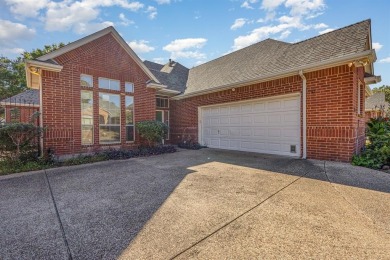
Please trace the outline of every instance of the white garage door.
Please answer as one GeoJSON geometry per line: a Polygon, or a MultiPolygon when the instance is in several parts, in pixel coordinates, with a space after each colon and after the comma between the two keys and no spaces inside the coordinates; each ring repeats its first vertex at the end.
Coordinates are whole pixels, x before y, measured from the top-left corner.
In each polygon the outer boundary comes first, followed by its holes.
{"type": "Polygon", "coordinates": [[[240,102],[211,106],[203,107],[199,109],[200,127],[200,142],[212,148],[216,148],[274,154],[293,156],[300,156],[300,96],[290,96],[267,99],[254,100],[246,102],[240,102]]]}

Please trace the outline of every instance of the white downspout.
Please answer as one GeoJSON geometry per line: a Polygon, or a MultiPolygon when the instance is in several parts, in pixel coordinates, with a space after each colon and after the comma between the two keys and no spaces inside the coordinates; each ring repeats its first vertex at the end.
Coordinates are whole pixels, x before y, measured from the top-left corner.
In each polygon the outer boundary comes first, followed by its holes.
{"type": "Polygon", "coordinates": [[[301,71],[300,69],[299,74],[303,81],[302,84],[302,103],[303,109],[302,107],[303,127],[303,149],[302,158],[305,159],[307,158],[307,114],[306,116],[307,98],[306,94],[307,92],[307,82],[302,70],[301,71]]]}

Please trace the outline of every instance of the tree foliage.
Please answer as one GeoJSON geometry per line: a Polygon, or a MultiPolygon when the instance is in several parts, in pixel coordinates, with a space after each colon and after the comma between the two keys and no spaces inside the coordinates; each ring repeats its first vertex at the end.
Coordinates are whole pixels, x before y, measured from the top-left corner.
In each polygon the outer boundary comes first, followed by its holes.
{"type": "Polygon", "coordinates": [[[25,68],[24,59],[35,59],[41,56],[64,46],[65,46],[64,42],[58,44],[46,45],[41,49],[34,49],[30,52],[24,52],[20,54],[20,56],[14,59],[11,59],[4,56],[0,56],[0,100],[17,94],[23,92],[26,88],[25,68]]]}
{"type": "Polygon", "coordinates": [[[384,92],[385,94],[385,98],[386,102],[389,102],[390,104],[390,85],[382,85],[382,86],[374,88],[371,90],[375,93],[380,92],[384,92]]]}

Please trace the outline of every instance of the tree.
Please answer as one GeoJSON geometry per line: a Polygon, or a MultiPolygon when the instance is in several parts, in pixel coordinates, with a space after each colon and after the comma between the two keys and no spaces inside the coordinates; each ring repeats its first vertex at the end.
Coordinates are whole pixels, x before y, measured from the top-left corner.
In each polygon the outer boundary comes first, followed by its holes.
{"type": "Polygon", "coordinates": [[[390,86],[388,85],[382,85],[382,86],[374,88],[371,90],[375,93],[380,92],[384,92],[385,94],[385,98],[386,102],[389,102],[390,104],[390,86]]]}
{"type": "Polygon", "coordinates": [[[4,56],[0,56],[0,100],[17,94],[23,92],[26,88],[25,68],[24,59],[35,59],[43,55],[60,48],[66,45],[63,43],[58,43],[60,44],[45,45],[43,49],[34,49],[30,52],[24,52],[18,57],[14,59],[10,59],[4,56]]]}

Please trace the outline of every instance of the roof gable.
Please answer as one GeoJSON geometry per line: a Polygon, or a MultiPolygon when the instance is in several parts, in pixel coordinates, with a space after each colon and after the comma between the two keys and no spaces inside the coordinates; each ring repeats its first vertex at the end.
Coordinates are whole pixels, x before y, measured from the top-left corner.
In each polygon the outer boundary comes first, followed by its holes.
{"type": "Polygon", "coordinates": [[[268,39],[195,67],[190,70],[186,90],[184,95],[195,95],[202,92],[231,86],[236,84],[252,82],[258,80],[274,78],[289,74],[298,74],[298,70],[318,67],[326,62],[332,65],[336,60],[345,62],[346,59],[353,59],[357,56],[370,55],[375,52],[367,44],[370,34],[371,20],[367,20],[318,36],[299,42],[292,44],[274,40],[268,39]]]}
{"type": "Polygon", "coordinates": [[[184,92],[186,85],[188,77],[189,69],[177,62],[170,60],[167,64],[163,65],[149,61],[145,61],[143,62],[162,84],[166,85],[168,90],[173,90],[181,92],[184,92]]]}
{"type": "Polygon", "coordinates": [[[44,55],[37,58],[37,60],[44,62],[48,62],[52,63],[52,59],[64,54],[86,44],[95,40],[110,33],[113,37],[129,55],[141,68],[150,78],[152,80],[158,83],[160,83],[156,77],[150,71],[144,64],[134,51],[130,47],[114,28],[111,26],[78,40],[71,43],[61,48],[44,55]]]}

